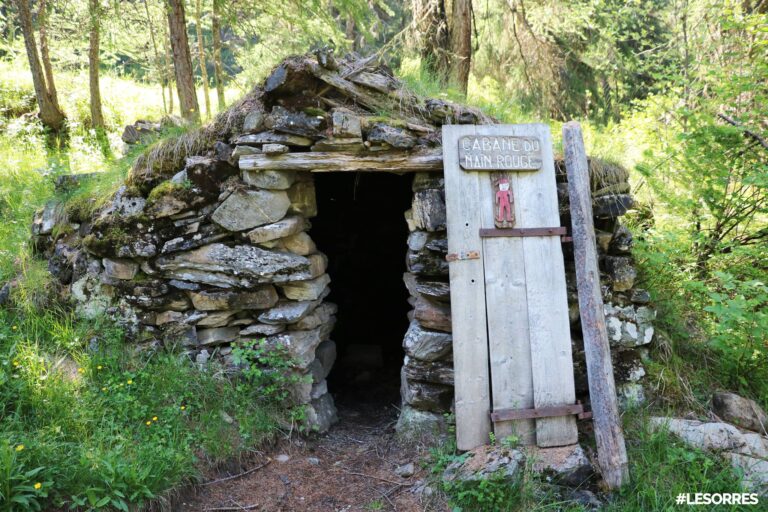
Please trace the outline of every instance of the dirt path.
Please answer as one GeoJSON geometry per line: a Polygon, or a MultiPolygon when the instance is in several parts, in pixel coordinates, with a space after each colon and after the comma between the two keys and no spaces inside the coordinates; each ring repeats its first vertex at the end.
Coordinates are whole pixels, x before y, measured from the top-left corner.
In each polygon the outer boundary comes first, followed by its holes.
{"type": "Polygon", "coordinates": [[[435,497],[419,491],[426,476],[426,470],[420,467],[418,450],[403,447],[395,439],[393,427],[398,413],[394,408],[376,406],[348,408],[341,405],[339,412],[340,422],[325,435],[307,439],[294,439],[283,442],[266,453],[256,455],[241,471],[248,470],[267,463],[264,467],[242,477],[201,487],[196,496],[184,498],[178,508],[181,512],[226,510],[326,512],[386,510],[404,512],[441,511],[447,509],[435,497]],[[396,468],[409,463],[414,463],[415,475],[403,479],[395,473],[396,468]]]}

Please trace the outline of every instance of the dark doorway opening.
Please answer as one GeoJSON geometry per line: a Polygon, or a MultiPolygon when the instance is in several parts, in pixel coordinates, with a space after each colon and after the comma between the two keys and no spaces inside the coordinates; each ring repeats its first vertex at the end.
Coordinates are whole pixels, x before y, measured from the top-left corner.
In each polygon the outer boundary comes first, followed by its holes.
{"type": "Polygon", "coordinates": [[[344,408],[366,409],[370,406],[400,405],[400,373],[404,355],[402,340],[408,327],[409,295],[403,281],[408,232],[404,214],[412,205],[412,176],[370,173],[315,173],[318,214],[312,221],[311,235],[318,248],[328,256],[328,272],[331,278],[331,292],[326,300],[338,304],[337,322],[331,337],[337,344],[337,360],[328,378],[329,388],[337,404],[344,408]]]}

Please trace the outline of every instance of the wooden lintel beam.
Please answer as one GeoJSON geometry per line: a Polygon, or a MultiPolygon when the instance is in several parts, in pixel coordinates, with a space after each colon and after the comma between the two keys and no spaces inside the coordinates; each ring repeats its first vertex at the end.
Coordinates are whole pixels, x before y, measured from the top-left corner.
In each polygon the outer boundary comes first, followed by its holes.
{"type": "Polygon", "coordinates": [[[262,171],[266,170],[283,171],[336,172],[388,172],[397,173],[420,172],[443,172],[443,159],[441,147],[432,150],[408,152],[391,152],[359,155],[337,152],[300,152],[277,155],[254,154],[240,157],[239,166],[241,170],[262,171]]]}

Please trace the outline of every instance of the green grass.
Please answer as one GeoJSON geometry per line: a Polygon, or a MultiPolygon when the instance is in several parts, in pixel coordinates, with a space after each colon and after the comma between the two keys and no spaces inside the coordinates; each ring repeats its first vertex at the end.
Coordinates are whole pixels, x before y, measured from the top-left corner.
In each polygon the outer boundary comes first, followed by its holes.
{"type": "Polygon", "coordinates": [[[170,491],[199,477],[201,469],[232,457],[275,436],[286,413],[255,387],[228,378],[213,364],[203,371],[191,364],[187,356],[170,349],[140,355],[123,342],[121,329],[105,321],[81,322],[65,311],[48,308],[44,313],[21,309],[0,312],[0,433],[6,458],[0,453],[0,493],[0,510],[13,510],[7,499],[24,493],[24,486],[33,485],[32,499],[44,507],[77,504],[91,508],[111,507],[122,509],[164,497],[170,491]],[[22,478],[29,470],[38,470],[31,479],[22,478]]]}
{"type": "MultiPolygon", "coordinates": [[[[82,88],[83,73],[56,73],[61,103],[69,117],[70,135],[68,148],[46,148],[43,131],[30,113],[31,82],[23,62],[0,62],[0,108],[6,117],[0,117],[0,153],[4,165],[0,173],[0,285],[14,279],[13,303],[0,310],[0,511],[61,508],[137,510],[149,503],[164,504],[177,488],[200,478],[202,471],[277,436],[282,426],[301,418],[300,412],[279,404],[278,395],[286,382],[273,373],[234,379],[214,363],[201,370],[174,346],[154,352],[139,353],[123,339],[122,329],[105,319],[83,321],[52,299],[53,286],[46,261],[31,254],[30,227],[34,212],[54,197],[54,181],[59,174],[97,173],[78,187],[57,198],[74,217],[84,220],[121,186],[135,158],[146,146],[133,147],[129,154],[118,158],[122,125],[140,118],[159,119],[162,114],[159,89],[107,74],[102,82],[109,146],[107,150],[88,127],[87,88],[82,88]]],[[[178,135],[183,129],[169,129],[158,138],[178,135]]]]}

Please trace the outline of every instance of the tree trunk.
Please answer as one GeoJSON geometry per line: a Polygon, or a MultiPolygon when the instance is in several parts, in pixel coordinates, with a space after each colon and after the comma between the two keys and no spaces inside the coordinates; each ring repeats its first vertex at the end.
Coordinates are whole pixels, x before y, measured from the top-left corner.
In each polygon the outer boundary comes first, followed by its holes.
{"type": "Polygon", "coordinates": [[[203,85],[205,106],[206,110],[206,118],[210,118],[211,114],[211,109],[209,88],[204,46],[203,33],[201,21],[202,17],[201,0],[196,0],[195,7],[195,19],[198,48],[199,63],[201,72],[201,78],[203,85]]]}
{"type": "Polygon", "coordinates": [[[54,132],[58,132],[62,130],[65,120],[65,116],[49,93],[46,83],[42,66],[39,59],[37,46],[34,35],[30,10],[29,0],[16,0],[20,24],[24,39],[26,51],[30,66],[36,98],[40,109],[39,116],[44,126],[54,132]]]}
{"type": "Polygon", "coordinates": [[[165,86],[169,84],[166,79],[167,75],[167,70],[164,66],[159,54],[156,40],[154,35],[155,31],[149,9],[147,0],[143,0],[149,29],[150,38],[153,48],[155,62],[155,66],[158,73],[158,78],[161,85],[161,94],[163,102],[164,111],[167,115],[169,113],[168,106],[165,94],[165,86]]]}
{"type": "Polygon", "coordinates": [[[50,59],[47,35],[48,8],[46,0],[40,0],[38,15],[40,38],[40,55],[44,71],[47,90],[56,107],[60,110],[57,92],[55,85],[51,61],[50,59]]]}
{"type": "Polygon", "coordinates": [[[168,7],[167,12],[171,46],[173,53],[174,66],[181,114],[186,121],[200,122],[200,116],[199,107],[197,99],[186,27],[184,0],[168,0],[168,7]]]}
{"type": "Polygon", "coordinates": [[[426,70],[440,82],[445,83],[448,77],[449,66],[449,34],[444,0],[412,0],[413,21],[412,28],[420,52],[422,63],[426,70]]]}
{"type": "Polygon", "coordinates": [[[166,24],[164,31],[164,38],[165,42],[164,47],[164,72],[167,79],[169,102],[169,114],[173,115],[174,109],[173,82],[174,84],[172,65],[169,56],[171,52],[170,47],[170,39],[166,24]]]}
{"type": "Polygon", "coordinates": [[[213,0],[212,15],[213,58],[214,68],[214,75],[217,92],[217,105],[220,112],[225,109],[224,83],[222,67],[221,42],[221,31],[219,15],[219,0],[213,0]]]}
{"type": "Polygon", "coordinates": [[[456,86],[466,95],[471,64],[472,48],[471,42],[472,34],[472,0],[453,0],[452,13],[450,32],[451,55],[450,80],[452,84],[456,86]]]}
{"type": "Polygon", "coordinates": [[[89,0],[90,28],[89,55],[89,77],[91,125],[95,130],[104,130],[104,125],[99,80],[99,66],[100,60],[99,56],[100,34],[100,14],[101,16],[100,0],[89,0]]]}

